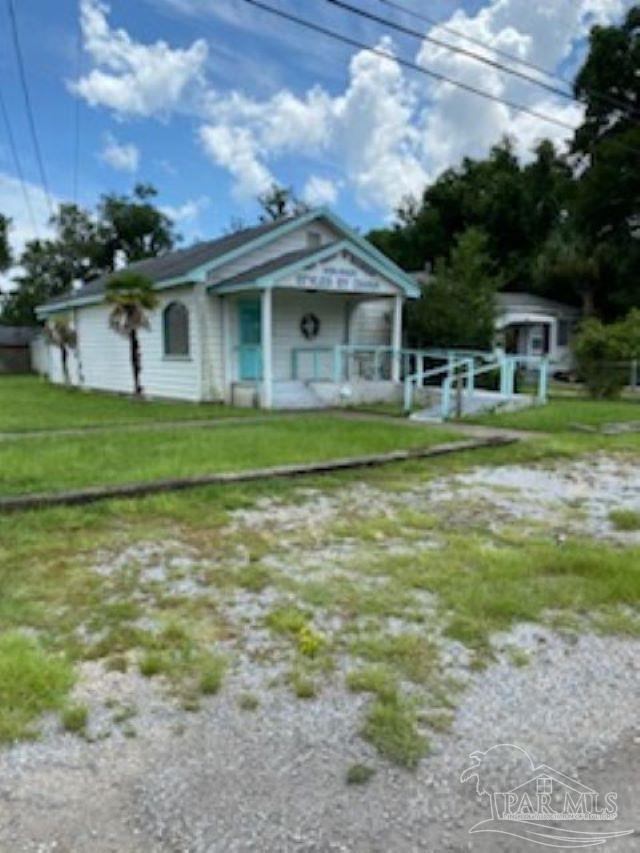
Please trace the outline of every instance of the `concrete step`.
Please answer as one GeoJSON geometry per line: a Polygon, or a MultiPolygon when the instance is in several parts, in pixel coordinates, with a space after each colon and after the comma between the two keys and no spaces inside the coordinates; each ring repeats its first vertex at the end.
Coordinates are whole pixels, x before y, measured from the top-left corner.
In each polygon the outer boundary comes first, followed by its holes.
{"type": "Polygon", "coordinates": [[[275,408],[288,409],[311,409],[320,408],[324,405],[321,399],[308,384],[299,380],[293,380],[291,381],[280,381],[274,382],[273,389],[273,404],[275,408]]]}

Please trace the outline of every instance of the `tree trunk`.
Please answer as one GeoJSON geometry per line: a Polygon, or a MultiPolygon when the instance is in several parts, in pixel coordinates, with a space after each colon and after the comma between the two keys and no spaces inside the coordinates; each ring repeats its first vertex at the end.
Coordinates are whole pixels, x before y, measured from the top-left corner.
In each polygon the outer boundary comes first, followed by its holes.
{"type": "Polygon", "coordinates": [[[66,346],[62,343],[59,348],[60,348],[61,359],[62,369],[64,381],[66,385],[70,384],[70,380],[68,366],[68,355],[66,346]]]}
{"type": "Polygon", "coordinates": [[[141,396],[143,390],[140,381],[140,377],[141,369],[139,344],[136,330],[132,329],[129,334],[130,338],[130,356],[134,381],[134,392],[136,396],[141,396]]]}

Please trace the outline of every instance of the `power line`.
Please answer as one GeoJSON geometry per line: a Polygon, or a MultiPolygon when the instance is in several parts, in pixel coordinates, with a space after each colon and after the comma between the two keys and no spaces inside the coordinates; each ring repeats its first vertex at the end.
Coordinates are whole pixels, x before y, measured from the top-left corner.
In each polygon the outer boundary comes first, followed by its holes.
{"type": "Polygon", "coordinates": [[[421,12],[417,12],[393,0],[377,0],[380,4],[436,27],[443,32],[468,42],[484,49],[488,49],[498,56],[551,78],[559,80],[571,86],[572,82],[566,78],[537,64],[508,52],[490,45],[480,39],[465,34],[458,30],[452,28],[421,12]]]}
{"type": "Polygon", "coordinates": [[[324,0],[328,3],[358,16],[390,28],[404,34],[435,45],[451,52],[459,54],[469,59],[489,66],[497,70],[514,76],[522,80],[540,87],[555,95],[573,101],[580,101],[572,93],[542,81],[524,72],[509,67],[498,61],[482,55],[463,47],[459,47],[414,29],[403,26],[388,19],[366,11],[341,0],[324,0]]]}
{"type": "Polygon", "coordinates": [[[547,123],[575,132],[576,126],[557,118],[481,89],[461,81],[453,79],[439,72],[434,71],[404,58],[390,56],[388,52],[361,41],[342,34],[316,23],[268,5],[260,0],[243,0],[243,1],[270,14],[297,24],[308,29],[348,45],[368,52],[388,60],[390,59],[407,68],[439,81],[444,82],[490,101],[497,102],[514,110],[529,115],[547,123]]]}
{"type": "MultiPolygon", "coordinates": [[[[440,39],[394,22],[359,8],[343,0],[324,0],[328,3],[351,13],[395,30],[401,33],[435,45],[451,52],[459,54],[469,59],[489,66],[501,72],[511,75],[541,88],[555,95],[579,104],[585,104],[584,100],[573,93],[547,83],[524,72],[509,67],[500,62],[465,48],[453,45],[440,39]]],[[[631,109],[629,118],[640,117],[635,109],[631,109]]],[[[628,111],[631,106],[627,105],[628,111]]]]}
{"type": "Polygon", "coordinates": [[[14,45],[28,120],[42,186],[45,194],[50,215],[54,216],[54,207],[48,185],[35,123],[23,57],[18,33],[17,24],[13,0],[7,0],[7,4],[10,18],[14,45]]]}
{"type": "Polygon", "coordinates": [[[38,228],[31,201],[25,180],[10,122],[4,99],[0,90],[0,112],[2,116],[16,173],[20,183],[25,204],[32,227],[37,239],[39,239],[38,228]]]}
{"type": "MultiPolygon", "coordinates": [[[[423,13],[417,12],[393,0],[378,0],[378,2],[387,7],[398,11],[416,19],[428,23],[443,32],[487,50],[511,62],[539,73],[549,78],[558,80],[573,89],[573,81],[564,76],[531,61],[520,58],[511,53],[495,47],[480,39],[465,34],[458,30],[452,28],[423,13]]],[[[629,111],[636,115],[640,115],[637,110],[631,103],[589,87],[585,88],[585,92],[595,99],[624,110],[629,111]]],[[[585,102],[580,98],[576,98],[580,102],[585,102]]]]}

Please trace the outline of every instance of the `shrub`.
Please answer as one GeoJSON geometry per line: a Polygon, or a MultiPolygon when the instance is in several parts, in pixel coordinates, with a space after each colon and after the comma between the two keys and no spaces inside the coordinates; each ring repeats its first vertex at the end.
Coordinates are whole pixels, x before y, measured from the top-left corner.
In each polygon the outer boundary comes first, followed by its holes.
{"type": "Polygon", "coordinates": [[[631,359],[640,357],[640,310],[634,309],[621,321],[606,325],[596,318],[589,318],[583,322],[574,343],[574,351],[579,371],[592,398],[612,398],[618,396],[629,380],[629,363],[631,359]]]}

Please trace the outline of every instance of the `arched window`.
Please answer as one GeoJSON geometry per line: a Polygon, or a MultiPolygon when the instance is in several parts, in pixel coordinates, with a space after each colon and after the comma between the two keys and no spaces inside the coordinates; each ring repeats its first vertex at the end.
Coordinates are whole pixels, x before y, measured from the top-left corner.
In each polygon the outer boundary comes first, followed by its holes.
{"type": "Polygon", "coordinates": [[[168,356],[189,356],[189,315],[187,307],[179,302],[172,302],[164,309],[163,316],[164,344],[164,354],[168,356]]]}

